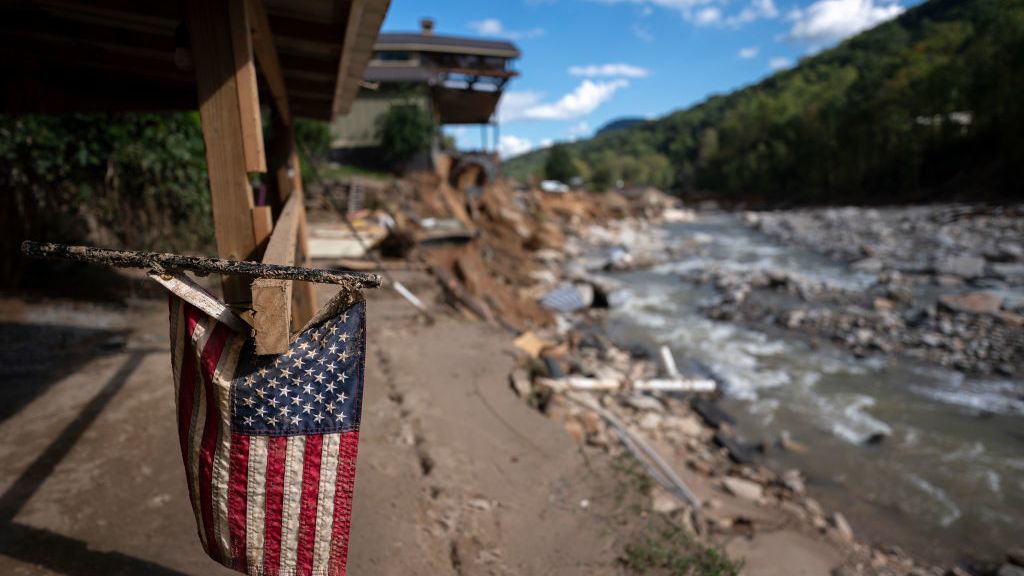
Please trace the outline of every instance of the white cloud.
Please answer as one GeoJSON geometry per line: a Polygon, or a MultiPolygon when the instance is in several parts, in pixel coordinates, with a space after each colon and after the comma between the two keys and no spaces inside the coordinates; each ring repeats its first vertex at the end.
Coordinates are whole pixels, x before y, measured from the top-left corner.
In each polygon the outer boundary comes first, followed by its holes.
{"type": "Polygon", "coordinates": [[[629,85],[628,80],[620,79],[596,82],[586,79],[571,92],[552,103],[541,103],[543,93],[528,91],[520,92],[512,91],[505,94],[500,103],[498,115],[501,122],[507,122],[517,120],[565,120],[578,118],[587,115],[612,97],[616,91],[629,85]]]}
{"type": "Polygon", "coordinates": [[[533,148],[531,141],[526,138],[521,138],[514,135],[502,135],[499,141],[498,150],[501,157],[506,158],[519,155],[529,151],[533,148]]]}
{"type": "Polygon", "coordinates": [[[754,58],[758,55],[759,51],[759,47],[755,46],[739,49],[738,56],[743,59],[750,59],[754,58]]]}
{"type": "MultiPolygon", "coordinates": [[[[641,6],[641,14],[645,16],[650,13],[652,7],[657,7],[678,12],[684,20],[699,26],[725,26],[736,28],[762,18],[776,18],[779,14],[773,0],[750,0],[749,4],[737,13],[729,15],[724,14],[722,7],[729,4],[729,0],[591,0],[603,4],[637,4],[641,6]]],[[[635,35],[642,37],[634,25],[632,30],[635,35]]],[[[644,29],[643,35],[650,36],[649,32],[644,29]]]]}
{"type": "Polygon", "coordinates": [[[714,7],[705,7],[697,12],[694,18],[695,23],[700,26],[709,25],[717,23],[721,20],[722,16],[721,9],[714,7]]]}
{"type": "Polygon", "coordinates": [[[781,57],[774,57],[769,62],[769,67],[775,71],[785,69],[790,67],[794,64],[789,58],[781,57]]]}
{"type": "Polygon", "coordinates": [[[550,138],[545,138],[540,141],[540,147],[543,148],[547,148],[553,145],[554,141],[550,138]]]}
{"type": "Polygon", "coordinates": [[[495,18],[487,18],[482,20],[470,22],[467,26],[478,34],[482,36],[500,37],[510,39],[527,39],[542,36],[546,31],[541,28],[535,28],[523,31],[506,30],[501,21],[495,18]]]}
{"type": "Polygon", "coordinates": [[[649,76],[649,70],[644,68],[624,63],[608,63],[610,64],[579,66],[571,66],[568,70],[569,74],[574,76],[593,77],[614,77],[643,78],[649,76]]]}
{"type": "Polygon", "coordinates": [[[502,123],[526,118],[526,111],[539,104],[543,96],[543,92],[533,91],[506,91],[502,96],[499,102],[498,111],[498,120],[502,123]]]}
{"type": "Polygon", "coordinates": [[[820,0],[803,9],[795,9],[787,15],[794,23],[787,37],[792,40],[809,42],[815,44],[828,44],[841,40],[899,15],[906,10],[897,3],[886,0],[820,0]]]}
{"type": "Polygon", "coordinates": [[[752,0],[749,6],[745,7],[738,13],[729,17],[724,20],[725,25],[733,28],[737,28],[760,19],[772,19],[778,17],[779,13],[777,8],[772,0],[752,0]]]}
{"type": "Polygon", "coordinates": [[[651,33],[649,28],[643,25],[634,23],[636,24],[631,25],[630,29],[634,36],[642,41],[650,43],[655,40],[655,36],[651,33]]]}

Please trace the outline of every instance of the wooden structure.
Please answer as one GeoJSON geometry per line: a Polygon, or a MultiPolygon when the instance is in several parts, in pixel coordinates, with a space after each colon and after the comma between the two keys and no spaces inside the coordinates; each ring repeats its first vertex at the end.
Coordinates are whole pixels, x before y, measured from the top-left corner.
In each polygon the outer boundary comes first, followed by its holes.
{"type": "MultiPolygon", "coordinates": [[[[293,126],[296,116],[327,120],[350,110],[390,0],[11,0],[0,5],[0,61],[6,73],[0,88],[0,113],[59,113],[84,111],[199,110],[204,138],[218,254],[227,260],[254,260],[281,265],[306,264],[306,224],[299,165],[293,126]],[[267,205],[255,206],[249,174],[267,173],[270,192],[267,205]],[[264,118],[269,116],[268,139],[264,140],[264,118]]],[[[234,308],[250,314],[259,354],[285,351],[292,327],[302,326],[316,311],[312,284],[280,279],[262,279],[251,282],[240,276],[222,276],[225,301],[234,308]]]]}
{"type": "Polygon", "coordinates": [[[514,44],[505,40],[464,37],[434,34],[434,21],[426,17],[421,22],[421,32],[380,34],[363,78],[372,88],[361,91],[354,105],[355,114],[337,119],[334,125],[336,136],[334,148],[350,149],[379,146],[376,119],[397,103],[413,103],[428,111],[437,124],[476,124],[494,127],[495,141],[498,136],[495,112],[506,84],[518,75],[511,65],[522,54],[514,44]]]}

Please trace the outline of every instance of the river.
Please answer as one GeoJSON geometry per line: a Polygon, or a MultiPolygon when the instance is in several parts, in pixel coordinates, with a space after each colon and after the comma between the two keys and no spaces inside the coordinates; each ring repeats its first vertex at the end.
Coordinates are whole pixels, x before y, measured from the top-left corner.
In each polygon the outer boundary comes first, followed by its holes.
{"type": "Polygon", "coordinates": [[[894,356],[877,355],[859,358],[841,348],[776,329],[709,320],[698,306],[716,295],[713,288],[680,279],[678,274],[711,266],[784,269],[817,276],[827,283],[853,290],[870,285],[875,279],[806,249],[784,245],[746,226],[732,213],[710,213],[691,223],[667,225],[663,230],[670,242],[701,243],[702,251],[646,271],[615,274],[629,296],[609,316],[609,331],[616,341],[652,347],[668,344],[682,364],[708,368],[724,382],[724,406],[738,419],[737,434],[747,442],[766,444],[765,462],[776,469],[799,468],[807,476],[809,493],[830,509],[841,510],[859,534],[872,541],[894,543],[923,558],[944,563],[967,556],[998,557],[1008,548],[1024,541],[1024,382],[1012,379],[968,377],[959,372],[894,356]],[[807,447],[805,454],[778,449],[776,440],[785,435],[807,447]],[[886,438],[872,446],[864,441],[880,432],[886,438]]]}

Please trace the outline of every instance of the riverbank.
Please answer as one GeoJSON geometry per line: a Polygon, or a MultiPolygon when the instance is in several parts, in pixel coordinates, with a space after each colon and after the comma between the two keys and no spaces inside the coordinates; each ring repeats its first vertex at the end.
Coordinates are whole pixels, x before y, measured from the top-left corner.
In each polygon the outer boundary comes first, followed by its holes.
{"type": "MultiPolygon", "coordinates": [[[[856,294],[888,279],[773,238],[725,213],[696,213],[683,224],[669,224],[650,232],[645,222],[621,234],[611,225],[605,231],[581,230],[580,235],[598,239],[593,253],[575,258],[566,277],[584,278],[580,269],[610,269],[617,250],[639,231],[661,247],[644,246],[643,252],[661,254],[654,268],[602,277],[604,286],[618,286],[627,296],[600,323],[620,346],[653,348],[666,343],[698,372],[717,377],[726,395],[722,403],[737,415],[736,436],[777,473],[794,466],[805,470],[810,491],[830,508],[846,511],[862,536],[886,551],[900,546],[934,566],[961,562],[977,573],[986,573],[985,562],[999,563],[1020,525],[1019,447],[1016,433],[1022,389],[1012,363],[993,379],[976,371],[949,369],[898,351],[876,347],[858,348],[845,338],[833,342],[773,321],[717,313],[736,287],[714,280],[728,275],[767,278],[759,287],[740,286],[738,299],[787,310],[810,294],[835,298],[834,291],[856,294]],[[783,292],[789,300],[776,301],[756,290],[783,292]]],[[[998,316],[980,316],[1012,324],[1001,341],[983,324],[980,329],[1009,359],[1018,357],[1020,331],[1012,331],[1015,280],[997,286],[983,275],[960,285],[962,291],[985,287],[1005,290],[998,316]]],[[[926,308],[929,300],[940,325],[948,323],[950,291],[919,295],[911,289],[909,301],[926,308]]],[[[622,391],[639,375],[625,366],[622,391]]],[[[948,213],[949,207],[938,206],[934,214],[948,213]]],[[[912,287],[926,283],[915,277],[912,287]]]]}

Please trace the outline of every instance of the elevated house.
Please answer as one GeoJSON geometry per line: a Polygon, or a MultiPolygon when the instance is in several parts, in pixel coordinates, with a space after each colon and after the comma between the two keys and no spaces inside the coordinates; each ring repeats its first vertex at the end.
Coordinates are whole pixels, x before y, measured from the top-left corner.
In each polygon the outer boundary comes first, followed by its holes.
{"type": "Polygon", "coordinates": [[[482,149],[487,150],[487,130],[490,126],[493,148],[499,134],[495,112],[506,83],[518,74],[511,66],[513,60],[521,56],[518,48],[509,41],[440,35],[433,33],[434,25],[432,19],[422,19],[419,33],[381,33],[378,37],[371,59],[363,75],[363,83],[349,114],[335,120],[332,126],[334,154],[342,158],[356,158],[375,151],[380,144],[378,130],[379,118],[396,104],[414,104],[429,112],[436,125],[481,125],[482,149]]]}

